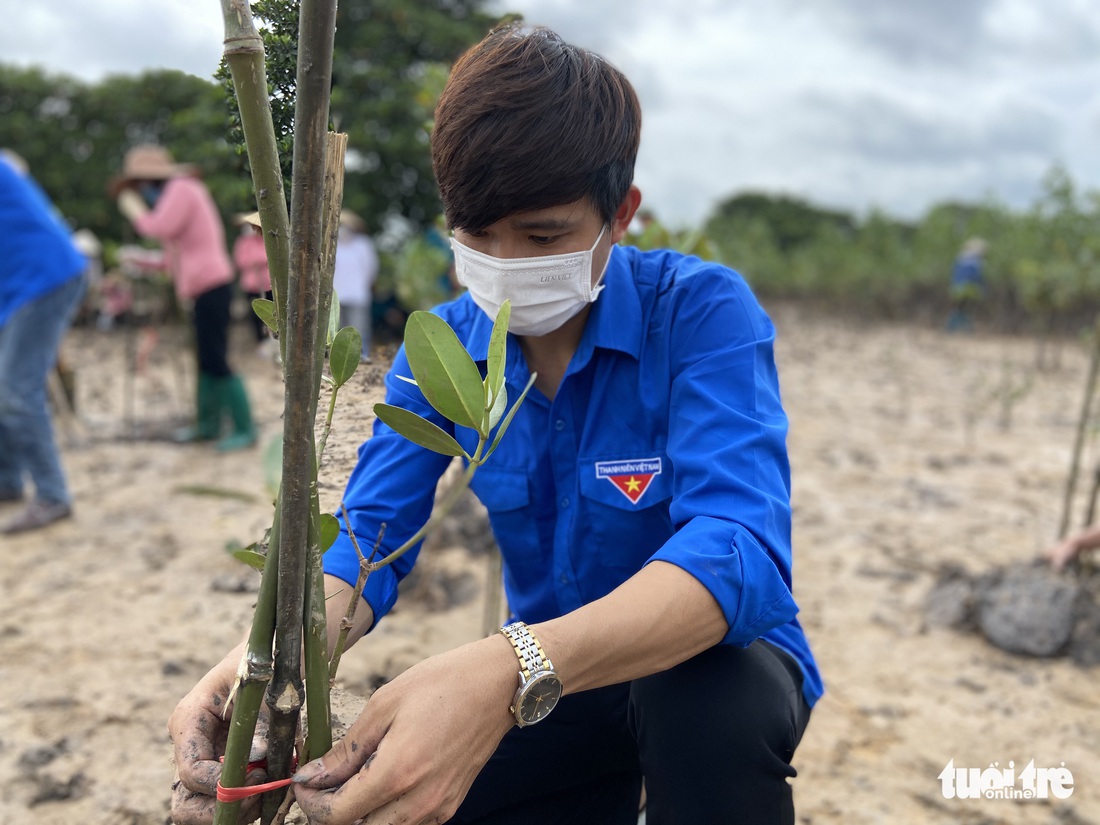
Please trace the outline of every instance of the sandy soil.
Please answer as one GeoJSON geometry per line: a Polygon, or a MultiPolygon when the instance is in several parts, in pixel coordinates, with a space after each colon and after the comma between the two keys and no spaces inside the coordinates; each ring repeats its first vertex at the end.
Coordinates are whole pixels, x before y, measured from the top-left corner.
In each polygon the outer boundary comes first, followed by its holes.
{"type": "MultiPolygon", "coordinates": [[[[991,336],[951,337],[929,328],[842,325],[784,306],[771,308],[780,332],[778,355],[791,425],[790,445],[795,483],[796,596],[828,685],[797,756],[796,799],[800,823],[1100,823],[1100,698],[1093,673],[1067,661],[1026,659],[996,650],[978,637],[926,626],[922,604],[941,564],[954,561],[973,571],[1034,557],[1055,533],[1087,358],[1078,345],[1065,345],[1061,369],[1037,372],[1032,342],[991,336]],[[1069,768],[1076,784],[1068,800],[944,799],[937,776],[951,759],[957,767],[985,768],[992,763],[1069,768]]],[[[65,350],[77,373],[80,421],[59,430],[77,506],[75,518],[38,534],[0,541],[0,824],[158,825],[165,822],[172,769],[164,723],[177,700],[241,634],[251,608],[256,576],[225,553],[227,542],[255,540],[272,519],[259,450],[223,456],[203,446],[175,446],[162,438],[186,413],[190,370],[176,334],[165,332],[145,374],[130,377],[131,336],[78,329],[65,350]]],[[[420,583],[375,635],[346,656],[342,682],[362,692],[424,656],[478,636],[483,620],[487,557],[439,545],[425,556],[420,583]]],[[[334,508],[359,441],[367,431],[381,369],[361,369],[338,412],[324,472],[323,505],[334,508]]],[[[266,441],[278,433],[282,399],[278,368],[253,353],[242,325],[235,348],[266,441]]]]}

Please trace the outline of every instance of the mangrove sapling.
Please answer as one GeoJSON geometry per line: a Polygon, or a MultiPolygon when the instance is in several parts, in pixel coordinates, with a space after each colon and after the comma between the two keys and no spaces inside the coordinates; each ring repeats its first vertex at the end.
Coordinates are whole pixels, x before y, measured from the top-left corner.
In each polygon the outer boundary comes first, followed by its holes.
{"type": "MultiPolygon", "coordinates": [[[[329,688],[334,666],[328,657],[321,555],[339,532],[334,517],[319,514],[317,474],[336,403],[332,398],[320,443],[313,442],[325,347],[329,345],[334,395],[355,369],[360,348],[357,334],[341,331],[329,339],[333,261],[347,137],[327,132],[335,11],[335,0],[303,0],[300,17],[291,207],[287,214],[265,78],[263,42],[255,30],[248,4],[240,0],[222,0],[226,29],[226,58],[234,83],[272,274],[274,302],[255,304],[255,310],[279,336],[286,385],[281,477],[253,621],[233,692],[231,715],[214,825],[235,825],[240,804],[234,791],[244,785],[253,736],[265,696],[269,713],[267,778],[282,783],[293,768],[295,747],[303,759],[316,757],[331,748],[329,688]],[[304,741],[297,741],[303,697],[306,705],[304,741]]],[[[480,465],[491,456],[534,381],[534,375],[508,413],[504,375],[509,307],[504,305],[493,325],[485,378],[445,321],[426,312],[413,313],[406,326],[405,349],[415,382],[433,408],[449,422],[476,431],[479,442],[471,455],[437,424],[401,408],[380,403],[374,411],[384,423],[422,447],[467,460],[466,472],[439,508],[409,540],[380,560],[362,559],[360,580],[417,544],[457,500],[480,465]]],[[[285,794],[266,793],[261,821],[273,823],[285,809],[285,794]]]]}
{"type": "MultiPolygon", "coordinates": [[[[379,535],[370,557],[363,553],[353,532],[349,529],[349,535],[360,560],[359,575],[340,629],[340,636],[332,657],[330,678],[335,679],[336,670],[363,588],[370,573],[395,561],[417,544],[446,517],[467,490],[476,471],[490,458],[537,378],[537,372],[532,374],[517,400],[509,410],[505,382],[507,328],[510,317],[510,301],[505,300],[494,322],[486,362],[486,374],[483,379],[475,362],[446,322],[430,312],[414,311],[406,323],[404,346],[415,384],[433,409],[453,424],[473,429],[478,434],[478,444],[470,455],[452,436],[427,419],[403,408],[383,403],[375,404],[374,411],[381,421],[412,442],[443,455],[464,458],[466,469],[434,506],[428,520],[401,545],[379,560],[375,560],[383,535],[379,535]]],[[[345,525],[349,520],[344,508],[345,525]]]]}
{"type": "Polygon", "coordinates": [[[430,312],[416,311],[409,316],[405,332],[405,349],[415,383],[433,409],[453,424],[475,430],[479,440],[471,455],[451,435],[430,421],[403,408],[383,403],[376,404],[373,409],[381,421],[412,442],[437,453],[464,459],[466,467],[459,479],[451,485],[426,522],[399,547],[377,561],[366,558],[360,552],[361,564],[360,580],[372,572],[395,561],[418,543],[441,522],[467,490],[476,471],[492,456],[537,377],[533,372],[520,395],[509,410],[504,376],[506,363],[506,341],[511,302],[505,300],[494,322],[488,352],[484,379],[470,355],[444,320],[430,312]]]}
{"type": "Polygon", "coordinates": [[[967,386],[964,413],[964,439],[969,450],[975,446],[975,427],[989,409],[995,406],[997,410],[997,426],[1001,431],[1011,430],[1013,412],[1018,404],[1029,395],[1035,384],[1034,370],[1020,366],[1006,357],[1002,362],[999,377],[995,383],[988,384],[984,373],[979,375],[967,386]],[[1021,369],[1023,374],[1017,374],[1021,369]]]}
{"type": "MultiPolygon", "coordinates": [[[[239,675],[221,779],[223,789],[243,786],[251,742],[266,687],[270,719],[267,764],[269,778],[280,779],[290,775],[303,692],[315,723],[307,732],[304,747],[308,752],[322,753],[332,744],[327,712],[327,657],[322,575],[320,567],[321,522],[316,497],[316,451],[314,426],[323,352],[318,339],[327,335],[331,279],[331,254],[342,189],[344,143],[327,131],[336,0],[304,0],[300,21],[291,214],[289,221],[267,87],[263,42],[255,28],[248,3],[238,0],[221,0],[225,27],[225,55],[237,95],[273,284],[274,301],[264,319],[278,331],[286,382],[282,474],[257,605],[239,675]],[[301,675],[303,646],[310,690],[303,689],[301,675]]],[[[215,825],[235,824],[240,802],[219,800],[215,812],[215,825]]],[[[275,818],[280,799],[268,794],[264,801],[264,822],[275,818]]]]}
{"type": "MultiPolygon", "coordinates": [[[[371,555],[364,555],[353,532],[350,536],[360,559],[360,572],[341,624],[338,639],[324,673],[332,686],[367,576],[393,562],[415,546],[444,519],[468,488],[475,473],[493,454],[538,375],[533,373],[518,399],[509,409],[505,381],[507,327],[510,315],[510,304],[506,301],[494,322],[487,358],[485,378],[446,321],[433,314],[421,311],[412,313],[406,325],[405,350],[414,377],[408,380],[415,384],[435,411],[455,425],[471,428],[478,434],[477,447],[469,454],[451,435],[431,421],[401,407],[380,403],[373,407],[380,421],[420,446],[445,455],[463,458],[467,466],[459,479],[450,486],[425,523],[397,548],[376,560],[383,534],[379,536],[371,555]]],[[[346,328],[337,333],[331,350],[330,363],[334,395],[358,366],[359,341],[354,329],[346,328]]],[[[322,519],[320,547],[327,549],[335,539],[336,521],[326,514],[322,519]]],[[[307,659],[307,701],[311,685],[309,669],[317,665],[307,659]]],[[[316,724],[311,710],[306,714],[307,730],[316,724]]],[[[324,426],[331,427],[331,412],[324,426]]],[[[323,724],[330,724],[326,713],[323,724]]]]}
{"type": "Polygon", "coordinates": [[[1098,497],[1100,497],[1100,463],[1094,467],[1092,479],[1087,501],[1087,507],[1085,519],[1083,520],[1082,527],[1086,528],[1095,523],[1098,497]]]}
{"type": "Polygon", "coordinates": [[[1096,391],[1097,382],[1100,375],[1100,318],[1094,325],[1090,338],[1091,354],[1080,414],[1078,419],[1069,472],[1064,494],[1062,511],[1057,538],[1065,538],[1069,529],[1073,502],[1076,492],[1082,454],[1092,412],[1092,405],[1096,391]]]}
{"type": "Polygon", "coordinates": [[[998,427],[1005,432],[1011,429],[1013,412],[1018,403],[1029,395],[1035,384],[1034,371],[1024,368],[1022,376],[1017,380],[1012,363],[1006,359],[1002,364],[1002,379],[997,389],[997,394],[999,405],[998,427]]]}

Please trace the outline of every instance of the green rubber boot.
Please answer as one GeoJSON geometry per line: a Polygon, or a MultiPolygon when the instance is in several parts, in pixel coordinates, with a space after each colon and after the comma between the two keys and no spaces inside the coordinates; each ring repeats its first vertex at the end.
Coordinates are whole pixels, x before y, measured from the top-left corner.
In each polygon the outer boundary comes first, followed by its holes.
{"type": "Polygon", "coordinates": [[[207,373],[199,372],[197,382],[196,405],[196,421],[194,425],[179,429],[173,435],[173,440],[179,443],[216,440],[221,434],[221,422],[223,402],[221,396],[222,391],[221,380],[207,373]]]}
{"type": "Polygon", "coordinates": [[[219,451],[225,452],[247,448],[256,444],[257,436],[245,387],[239,376],[234,375],[220,379],[223,405],[228,409],[233,425],[233,433],[219,440],[216,446],[219,451]]]}

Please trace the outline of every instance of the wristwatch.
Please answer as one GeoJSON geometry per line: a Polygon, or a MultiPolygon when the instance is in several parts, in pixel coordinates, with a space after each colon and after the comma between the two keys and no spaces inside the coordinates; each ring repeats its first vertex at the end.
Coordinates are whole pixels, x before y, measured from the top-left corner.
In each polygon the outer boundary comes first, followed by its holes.
{"type": "Polygon", "coordinates": [[[561,697],[563,688],[561,681],[538,641],[524,622],[515,622],[502,627],[500,632],[510,640],[519,660],[519,685],[510,708],[518,726],[523,727],[534,724],[545,718],[554,708],[561,697]]]}

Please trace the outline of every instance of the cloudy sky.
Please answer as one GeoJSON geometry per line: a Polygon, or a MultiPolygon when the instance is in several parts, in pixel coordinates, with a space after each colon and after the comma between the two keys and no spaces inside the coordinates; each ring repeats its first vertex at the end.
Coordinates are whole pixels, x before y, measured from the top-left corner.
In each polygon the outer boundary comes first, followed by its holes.
{"type": "MultiPolygon", "coordinates": [[[[1081,185],[1100,190],[1100,3],[1095,0],[631,0],[494,0],[497,9],[523,12],[529,21],[548,24],[574,43],[596,50],[629,74],[641,97],[645,120],[637,177],[648,205],[666,222],[682,226],[702,220],[719,200],[746,189],[788,193],[860,213],[876,207],[903,217],[916,217],[937,200],[994,197],[1015,206],[1030,205],[1045,170],[1061,161],[1081,185]]],[[[0,0],[0,62],[42,66],[89,79],[151,67],[173,67],[209,78],[221,53],[222,27],[218,0],[0,0]]]]}

